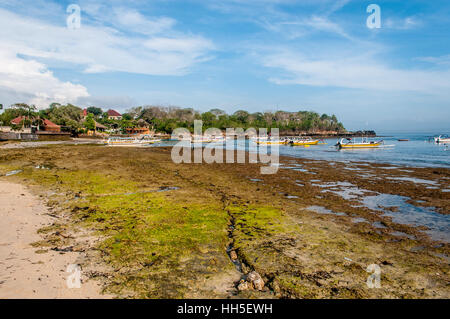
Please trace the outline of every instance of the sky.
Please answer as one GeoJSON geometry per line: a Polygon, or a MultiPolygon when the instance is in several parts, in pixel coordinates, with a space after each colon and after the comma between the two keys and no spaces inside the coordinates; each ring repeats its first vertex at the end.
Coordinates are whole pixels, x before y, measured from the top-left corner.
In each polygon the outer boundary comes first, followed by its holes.
{"type": "Polygon", "coordinates": [[[241,109],[251,112],[284,110],[289,111],[307,110],[336,115],[349,130],[370,129],[381,131],[450,131],[450,1],[389,0],[166,0],[100,0],[60,1],[42,0],[24,1],[0,0],[0,102],[5,106],[22,101],[44,108],[53,102],[115,109],[121,112],[138,105],[154,105],[190,107],[200,111],[219,108],[231,113],[241,109]],[[373,12],[366,9],[374,3],[380,8],[380,28],[369,28],[366,21],[373,12]],[[76,24],[76,5],[80,10],[80,25],[76,24]]]}

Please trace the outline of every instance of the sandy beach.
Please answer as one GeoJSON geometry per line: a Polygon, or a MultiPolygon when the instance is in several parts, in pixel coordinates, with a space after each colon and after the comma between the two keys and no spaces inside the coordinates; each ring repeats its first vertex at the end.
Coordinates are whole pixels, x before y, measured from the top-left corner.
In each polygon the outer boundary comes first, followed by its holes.
{"type": "Polygon", "coordinates": [[[62,253],[50,250],[43,253],[30,244],[40,241],[42,237],[38,234],[38,230],[55,222],[48,209],[39,198],[31,193],[25,186],[5,181],[0,181],[0,298],[11,298],[15,299],[34,298],[102,298],[99,286],[93,281],[83,282],[80,288],[68,288],[66,280],[70,273],[66,272],[68,265],[73,264],[79,264],[82,256],[76,252],[66,252],[62,253]]]}

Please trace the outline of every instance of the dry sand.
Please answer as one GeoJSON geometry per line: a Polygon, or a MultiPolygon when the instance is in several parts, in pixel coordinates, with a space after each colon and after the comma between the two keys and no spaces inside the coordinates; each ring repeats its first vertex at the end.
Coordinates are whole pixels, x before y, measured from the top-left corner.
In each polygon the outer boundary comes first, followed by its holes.
{"type": "Polygon", "coordinates": [[[37,231],[40,227],[51,225],[55,218],[48,215],[48,210],[41,201],[22,185],[0,180],[0,298],[104,298],[109,296],[100,295],[100,287],[93,280],[81,283],[81,288],[68,288],[66,280],[72,274],[66,271],[69,264],[76,264],[81,257],[79,252],[68,252],[62,253],[50,250],[44,254],[35,253],[39,248],[33,248],[30,244],[42,239],[37,231]]]}

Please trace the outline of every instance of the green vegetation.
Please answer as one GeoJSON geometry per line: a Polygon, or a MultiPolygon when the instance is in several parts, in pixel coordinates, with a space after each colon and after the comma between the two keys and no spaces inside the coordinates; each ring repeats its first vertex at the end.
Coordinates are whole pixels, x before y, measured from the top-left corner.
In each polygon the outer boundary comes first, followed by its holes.
{"type": "MultiPolygon", "coordinates": [[[[227,234],[228,216],[219,203],[212,201],[200,203],[185,203],[169,200],[164,192],[144,192],[138,183],[115,176],[106,176],[86,170],[64,170],[58,169],[42,170],[29,167],[17,176],[29,179],[37,183],[51,187],[58,185],[59,191],[68,191],[80,194],[78,198],[67,203],[65,208],[71,211],[72,226],[56,224],[40,229],[39,233],[45,235],[45,240],[34,243],[33,247],[40,248],[37,253],[47,253],[45,248],[69,245],[65,237],[61,235],[72,228],[82,227],[93,231],[104,239],[96,248],[102,254],[104,262],[118,271],[109,274],[111,278],[106,288],[107,292],[123,296],[129,296],[141,298],[183,298],[190,282],[206,279],[218,271],[232,267],[225,252],[225,247],[228,240],[227,234]],[[188,265],[196,264],[195,270],[188,265]]],[[[0,171],[11,170],[10,166],[1,165],[0,171]]],[[[61,202],[56,196],[49,204],[61,202]]]]}
{"type": "Polygon", "coordinates": [[[159,131],[171,133],[174,128],[179,127],[185,127],[193,132],[193,124],[194,120],[203,120],[203,129],[214,127],[223,130],[227,128],[240,127],[245,129],[250,128],[279,128],[281,132],[290,132],[294,133],[303,131],[307,132],[320,130],[327,131],[336,131],[340,132],[345,131],[344,126],[337,119],[335,115],[330,116],[326,114],[321,115],[315,112],[306,111],[292,112],[279,111],[275,112],[265,112],[249,113],[241,109],[230,115],[219,109],[213,109],[207,112],[201,113],[197,112],[190,108],[183,109],[172,107],[138,107],[129,112],[149,123],[159,131]]]}
{"type": "Polygon", "coordinates": [[[136,107],[123,114],[121,120],[110,119],[107,114],[100,108],[92,106],[86,109],[87,117],[83,117],[83,110],[79,107],[70,104],[64,105],[53,103],[46,109],[37,111],[35,107],[22,103],[11,106],[0,115],[0,122],[4,125],[10,125],[11,120],[19,116],[26,115],[30,122],[24,123],[25,128],[32,124],[33,119],[47,119],[61,126],[64,131],[68,131],[74,134],[81,133],[87,130],[95,130],[95,121],[107,127],[109,132],[120,133],[125,133],[127,128],[146,127],[157,132],[170,134],[176,128],[182,127],[194,132],[194,120],[203,120],[203,130],[213,127],[223,130],[227,128],[279,128],[281,133],[292,133],[326,131],[344,132],[345,128],[338,120],[335,115],[320,114],[308,111],[290,112],[285,111],[248,113],[242,109],[228,116],[225,111],[216,108],[203,113],[198,112],[191,108],[165,107],[154,106],[136,107]]]}

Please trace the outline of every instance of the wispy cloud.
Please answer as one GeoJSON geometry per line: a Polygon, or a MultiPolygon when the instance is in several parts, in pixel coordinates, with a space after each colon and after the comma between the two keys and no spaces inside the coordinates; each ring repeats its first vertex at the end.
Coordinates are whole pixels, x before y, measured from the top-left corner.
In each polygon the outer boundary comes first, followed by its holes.
{"type": "Polygon", "coordinates": [[[420,27],[421,26],[423,22],[419,19],[417,17],[411,16],[410,17],[402,18],[386,18],[383,23],[383,27],[390,28],[388,29],[405,30],[409,30],[420,27]]]}
{"type": "Polygon", "coordinates": [[[302,18],[293,19],[285,21],[276,21],[274,22],[265,20],[261,23],[263,27],[270,31],[281,33],[288,38],[293,39],[301,37],[307,35],[322,32],[338,35],[346,38],[351,39],[351,38],[344,30],[339,24],[333,22],[326,17],[322,16],[313,15],[308,17],[302,18]]]}
{"type": "Polygon", "coordinates": [[[445,56],[429,57],[420,57],[415,59],[415,60],[429,63],[434,64],[440,66],[445,66],[450,67],[450,55],[443,55],[445,56]]]}
{"type": "Polygon", "coordinates": [[[443,71],[411,69],[408,70],[396,69],[379,62],[376,58],[365,56],[354,56],[346,58],[339,58],[333,57],[318,59],[310,58],[287,51],[285,52],[268,54],[262,58],[263,65],[267,67],[280,69],[284,72],[285,76],[281,77],[271,77],[269,81],[279,84],[295,84],[313,86],[328,87],[365,89],[383,91],[402,91],[419,92],[431,94],[439,94],[446,92],[450,89],[450,70],[441,70],[443,71]]]}

